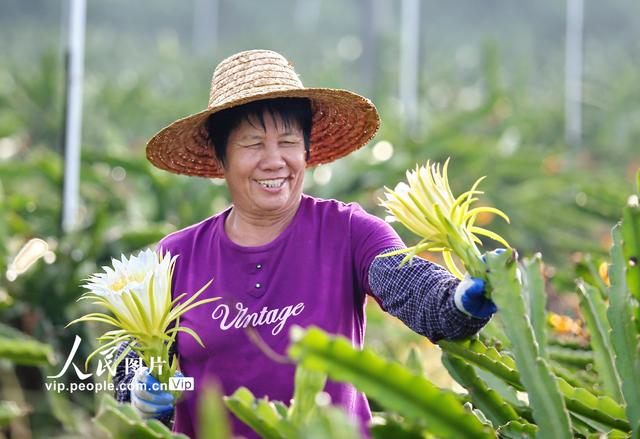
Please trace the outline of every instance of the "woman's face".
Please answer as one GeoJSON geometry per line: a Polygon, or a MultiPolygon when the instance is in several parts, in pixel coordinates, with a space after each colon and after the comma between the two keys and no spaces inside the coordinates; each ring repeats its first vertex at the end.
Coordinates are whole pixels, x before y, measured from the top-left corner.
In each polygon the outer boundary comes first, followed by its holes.
{"type": "Polygon", "coordinates": [[[225,177],[234,206],[247,213],[256,215],[275,214],[298,208],[304,179],[305,161],[304,139],[301,129],[293,123],[287,128],[279,117],[274,118],[267,111],[263,116],[265,128],[263,128],[257,119],[245,120],[229,134],[226,154],[225,177]]]}

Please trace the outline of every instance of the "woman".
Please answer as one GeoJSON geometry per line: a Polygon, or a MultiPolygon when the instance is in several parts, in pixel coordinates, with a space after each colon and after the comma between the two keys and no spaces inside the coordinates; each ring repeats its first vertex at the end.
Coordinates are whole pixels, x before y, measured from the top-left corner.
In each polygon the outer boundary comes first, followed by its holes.
{"type": "MultiPolygon", "coordinates": [[[[174,429],[193,437],[198,425],[196,405],[200,387],[210,378],[219,381],[226,395],[245,385],[257,396],[289,402],[293,393],[294,366],[276,363],[248,338],[246,327],[251,327],[273,351],[285,355],[291,325],[314,325],[349,338],[355,347],[362,347],[365,324],[364,308],[367,294],[373,296],[384,309],[433,341],[471,336],[487,322],[496,306],[483,296],[483,281],[471,278],[461,283],[443,268],[422,259],[398,269],[402,256],[382,258],[376,256],[405,245],[392,228],[381,220],[366,213],[358,204],[313,198],[302,193],[305,168],[338,159],[368,143],[378,129],[379,121],[375,106],[365,98],[343,90],[304,88],[290,64],[279,53],[254,49],[231,56],[220,63],[214,73],[208,110],[177,121],[157,134],[147,145],[147,157],[155,166],[175,173],[225,179],[233,205],[224,211],[162,239],[158,250],[179,255],[173,278],[173,294],[196,291],[211,278],[215,280],[202,297],[222,296],[222,300],[190,311],[180,322],[200,334],[205,350],[189,337],[177,336],[177,351],[182,373],[195,379],[196,391],[186,392],[176,406],[174,429]]],[[[118,393],[120,402],[131,398],[134,406],[146,417],[172,416],[171,394],[148,390],[118,393]]],[[[347,384],[328,382],[325,391],[364,426],[371,416],[365,396],[347,384]]],[[[146,368],[126,377],[121,367],[115,379],[117,385],[132,379],[135,383],[152,381],[146,368]]],[[[256,438],[250,429],[234,419],[234,433],[256,438]]]]}

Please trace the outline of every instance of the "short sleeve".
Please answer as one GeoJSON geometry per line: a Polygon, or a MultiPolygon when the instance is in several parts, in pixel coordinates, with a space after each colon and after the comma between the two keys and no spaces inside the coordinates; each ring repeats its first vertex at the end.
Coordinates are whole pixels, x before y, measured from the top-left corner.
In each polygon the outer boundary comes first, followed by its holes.
{"type": "Polygon", "coordinates": [[[352,253],[354,256],[354,264],[359,284],[366,294],[371,294],[368,278],[368,270],[374,258],[385,250],[391,248],[406,247],[396,231],[387,223],[381,219],[368,213],[354,202],[351,218],[351,237],[352,253]]]}

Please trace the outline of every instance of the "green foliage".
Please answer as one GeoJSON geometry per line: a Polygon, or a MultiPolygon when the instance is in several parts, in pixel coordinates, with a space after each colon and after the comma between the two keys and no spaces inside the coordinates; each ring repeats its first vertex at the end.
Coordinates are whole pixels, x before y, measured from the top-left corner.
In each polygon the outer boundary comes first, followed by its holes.
{"type": "MultiPolygon", "coordinates": [[[[2,69],[4,80],[9,84],[13,84],[12,91],[5,104],[12,109],[6,112],[0,120],[0,138],[16,134],[26,135],[33,144],[50,143],[52,139],[58,139],[61,132],[60,125],[62,109],[62,74],[63,66],[57,52],[49,47],[39,58],[32,63],[23,65],[11,64],[2,69]]],[[[0,105],[2,105],[2,92],[8,92],[1,87],[0,92],[0,105]]]]}
{"type": "MultiPolygon", "coordinates": [[[[540,437],[570,437],[571,428],[574,433],[590,437],[594,430],[604,432],[612,428],[625,436],[633,431],[634,438],[639,432],[638,388],[634,383],[640,382],[639,339],[635,320],[637,303],[627,282],[635,282],[635,276],[629,272],[635,268],[637,225],[633,211],[636,203],[633,197],[626,209],[622,225],[613,229],[612,265],[609,271],[611,286],[607,291],[591,261],[587,260],[584,272],[595,286],[578,281],[581,306],[591,337],[591,350],[545,344],[544,349],[552,363],[552,367],[541,357],[540,340],[536,340],[536,333],[529,322],[529,317],[535,308],[528,293],[528,303],[523,299],[516,271],[515,260],[508,251],[500,255],[488,254],[489,279],[492,296],[500,311],[498,315],[509,339],[509,347],[515,358],[515,368],[511,357],[475,339],[461,342],[441,342],[441,347],[453,356],[445,360],[458,381],[470,390],[483,389],[484,400],[476,397],[476,405],[481,406],[494,422],[498,420],[499,399],[485,397],[491,393],[479,383],[473,369],[463,363],[464,360],[493,373],[515,388],[526,391],[540,437]],[[596,391],[574,386],[578,383],[593,380],[593,375],[579,369],[590,370],[592,362],[600,373],[599,382],[609,396],[596,396],[596,391]],[[453,367],[450,360],[454,355],[460,358],[457,367],[453,367]],[[609,299],[608,307],[602,296],[605,292],[609,299]]],[[[525,260],[526,284],[529,288],[532,273],[530,261],[525,260]]],[[[539,278],[536,282],[540,286],[543,281],[539,278]]],[[[539,315],[541,306],[537,305],[539,315]]]]}
{"type": "MultiPolygon", "coordinates": [[[[392,421],[376,428],[379,437],[384,437],[385,432],[399,431],[411,438],[417,429],[432,433],[439,437],[446,437],[451,434],[461,437],[468,431],[461,429],[461,403],[449,394],[433,387],[426,381],[400,365],[388,362],[366,350],[360,351],[354,350],[347,341],[339,337],[330,337],[318,329],[312,328],[303,333],[296,334],[289,355],[306,367],[327,372],[332,379],[350,382],[383,404],[388,409],[403,416],[402,421],[392,421]],[[457,412],[458,424],[446,425],[457,417],[445,415],[457,412]],[[432,421],[438,415],[437,423],[432,421]],[[454,433],[453,428],[460,429],[454,433]]],[[[511,357],[492,348],[488,348],[477,339],[456,342],[441,342],[442,347],[450,354],[444,356],[444,361],[453,375],[470,393],[472,403],[497,431],[514,436],[519,430],[523,434],[540,434],[542,423],[530,424],[530,412],[507,400],[498,392],[488,387],[468,363],[473,364],[495,373],[515,388],[521,390],[527,389],[530,401],[532,392],[521,383],[520,374],[513,368],[516,363],[511,357]]],[[[574,431],[607,431],[612,428],[627,431],[630,427],[625,416],[625,408],[609,397],[600,397],[585,389],[574,387],[561,378],[549,374],[556,389],[564,415],[568,417],[570,412],[574,431]]],[[[486,427],[477,431],[472,434],[488,434],[486,427]]],[[[463,418],[472,426],[477,425],[468,418],[463,418]]],[[[500,269],[493,266],[491,271],[500,269]]]]}
{"type": "Polygon", "coordinates": [[[287,407],[280,401],[270,401],[266,398],[256,399],[250,390],[244,387],[239,388],[230,396],[224,398],[225,404],[236,416],[265,439],[276,439],[280,438],[291,439],[360,438],[357,428],[342,409],[328,405],[328,401],[318,400],[319,395],[325,385],[326,375],[299,365],[296,370],[294,397],[291,407],[287,407]]]}
{"type": "Polygon", "coordinates": [[[417,349],[413,346],[409,351],[409,354],[405,362],[405,366],[414,374],[420,376],[424,376],[424,368],[421,361],[420,355],[417,349]]]}
{"type": "Polygon", "coordinates": [[[143,420],[133,407],[129,404],[118,404],[110,395],[103,395],[101,401],[98,411],[95,418],[96,423],[101,426],[108,436],[114,439],[127,439],[131,438],[148,439],[187,439],[185,435],[172,433],[166,426],[159,421],[154,419],[150,420],[143,420]]]}
{"type": "Polygon", "coordinates": [[[52,350],[50,346],[34,340],[20,339],[4,337],[0,337],[0,358],[5,358],[16,364],[27,365],[43,365],[53,363],[52,350]]]}
{"type": "Polygon", "coordinates": [[[596,288],[603,297],[606,297],[608,293],[608,288],[595,266],[595,262],[591,255],[586,255],[584,259],[576,264],[576,278],[580,279],[596,288]]]}
{"type": "Polygon", "coordinates": [[[524,258],[522,263],[523,267],[524,279],[523,292],[527,298],[527,307],[535,337],[542,357],[547,358],[546,350],[547,342],[546,327],[547,329],[545,308],[546,302],[546,295],[544,285],[544,279],[542,273],[542,259],[539,253],[532,258],[524,258]]]}
{"type": "MultiPolygon", "coordinates": [[[[640,195],[640,184],[638,187],[638,195],[632,195],[627,205],[623,210],[623,217],[621,229],[621,233],[623,242],[622,245],[625,261],[626,283],[628,288],[635,300],[640,302],[640,202],[638,198],[640,195]]],[[[640,170],[637,178],[640,182],[640,170]]],[[[637,308],[637,301],[635,305],[637,308]]]]}
{"type": "MultiPolygon", "coordinates": [[[[212,60],[170,57],[143,64],[137,59],[123,67],[94,46],[87,69],[81,178],[81,229],[64,237],[59,226],[63,169],[59,143],[62,135],[62,60],[57,49],[47,50],[38,59],[22,53],[15,59],[7,58],[0,71],[0,274],[27,238],[41,237],[50,241],[57,258],[55,264],[37,263],[14,282],[0,284],[0,318],[46,344],[60,356],[68,353],[74,334],[60,328],[80,311],[76,302],[80,280],[113,257],[153,244],[163,235],[216,213],[229,202],[225,191],[207,180],[170,175],[153,169],[145,162],[143,143],[156,130],[172,120],[202,107],[212,60]]],[[[537,92],[508,68],[509,57],[501,60],[495,46],[486,46],[477,68],[450,67],[448,50],[442,63],[430,63],[426,82],[420,83],[424,109],[420,134],[406,133],[396,116],[395,101],[388,98],[397,81],[378,82],[374,98],[384,119],[377,140],[387,140],[395,146],[391,161],[375,161],[370,146],[330,166],[333,176],[329,185],[315,183],[310,170],[305,189],[311,194],[361,203],[370,212],[381,214],[375,207],[381,186],[394,184],[416,162],[453,156],[457,164],[451,183],[463,188],[479,175],[490,173],[482,188],[493,197],[487,201],[507,212],[516,228],[484,219],[523,253],[544,252],[551,291],[574,291],[570,255],[579,250],[593,253],[593,261],[601,261],[608,245],[602,233],[619,218],[619,207],[626,198],[629,169],[637,158],[637,70],[632,62],[592,63],[615,66],[615,81],[599,77],[611,88],[596,90],[597,82],[589,84],[585,117],[585,131],[583,150],[570,152],[561,142],[563,122],[561,95],[558,85],[544,81],[544,93],[537,92]],[[470,109],[460,106],[462,92],[471,89],[481,97],[478,105],[470,109]]],[[[603,375],[602,352],[590,325],[591,348],[580,364],[579,354],[562,349],[563,356],[551,355],[552,370],[576,387],[581,385],[613,396],[613,372],[603,375]],[[592,354],[594,369],[580,367],[592,354]]],[[[470,364],[504,384],[509,390],[524,390],[506,339],[502,344],[484,348],[490,352],[468,354],[470,364]]],[[[293,51],[292,55],[307,84],[338,85],[361,81],[358,75],[339,76],[342,67],[334,56],[317,61],[337,67],[315,71],[293,51]]],[[[385,320],[370,322],[368,331],[388,357],[404,358],[407,335],[385,320]]],[[[32,423],[34,437],[56,436],[60,425],[42,418],[42,412],[52,412],[45,405],[32,423]]],[[[575,432],[580,421],[584,432],[609,429],[616,418],[608,415],[605,425],[578,418],[571,398],[567,402],[575,432]]],[[[69,400],[60,413],[92,412],[92,395],[59,396],[69,400]]],[[[529,296],[531,322],[543,358],[547,347],[541,336],[540,303],[533,305],[529,296]]],[[[379,428],[413,432],[416,427],[401,417],[379,428]]],[[[396,50],[381,46],[381,61],[393,67],[396,50]]],[[[626,280],[629,290],[638,293],[633,267],[627,263],[626,280]]],[[[499,434],[519,436],[517,421],[498,428],[499,434]]],[[[590,263],[590,277],[607,296],[608,290],[590,263]]],[[[633,361],[616,357],[616,366],[633,373],[633,361]]],[[[625,236],[624,257],[630,262],[633,241],[625,236]]],[[[47,401],[30,380],[32,400],[47,401]]],[[[622,335],[614,333],[624,322],[617,321],[612,334],[620,348],[622,335]]],[[[84,343],[77,357],[83,357],[95,347],[84,343]]],[[[78,328],[84,340],[91,340],[91,328],[78,328]]],[[[625,211],[625,223],[638,220],[634,213],[625,211]]],[[[637,329],[639,308],[630,301],[637,329]]],[[[411,370],[419,376],[418,363],[411,363],[411,370]]],[[[217,54],[229,53],[222,42],[217,54]]],[[[42,365],[45,357],[40,353],[35,361],[42,365]]],[[[634,391],[633,385],[626,385],[627,394],[634,391]]],[[[394,68],[382,72],[390,77],[394,68]]],[[[112,34],[99,41],[112,41],[112,34]]],[[[36,26],[21,26],[33,32],[36,26]]]]}
{"type": "Polygon", "coordinates": [[[11,401],[0,401],[0,428],[1,428],[7,425],[15,419],[19,417],[23,416],[28,412],[24,409],[19,407],[15,402],[11,401]]]}
{"type": "MultiPolygon", "coordinates": [[[[527,390],[531,405],[532,387],[522,384],[520,373],[515,368],[518,361],[492,347],[487,347],[477,339],[454,342],[441,342],[441,346],[448,352],[442,359],[457,381],[469,391],[472,403],[478,411],[473,412],[490,424],[483,426],[468,418],[456,398],[431,386],[427,381],[398,364],[388,362],[368,351],[356,351],[342,337],[331,337],[312,327],[304,332],[294,332],[290,356],[307,368],[327,372],[332,379],[350,382],[360,389],[383,403],[387,409],[399,414],[400,418],[387,417],[386,422],[373,428],[374,437],[417,437],[421,434],[434,434],[438,437],[463,437],[466,433],[461,420],[481,428],[472,434],[490,434],[489,425],[502,437],[541,437],[542,428],[547,428],[538,420],[534,406],[535,425],[529,422],[530,414],[520,406],[514,405],[498,392],[488,387],[469,364],[474,364],[494,373],[517,389],[527,390]],[[445,416],[453,412],[456,416],[445,416]],[[452,424],[457,417],[458,424],[452,424]]],[[[547,373],[561,402],[561,410],[568,419],[571,413],[571,430],[567,424],[567,437],[572,437],[571,431],[587,435],[594,431],[607,432],[612,430],[627,431],[631,428],[626,419],[624,407],[609,397],[598,397],[588,390],[575,387],[550,373],[547,365],[547,373]]],[[[495,273],[501,270],[508,272],[508,258],[503,261],[490,261],[490,278],[497,284],[515,287],[495,273]]],[[[246,416],[255,416],[257,402],[251,395],[244,395],[246,416]]],[[[264,412],[272,415],[278,410],[272,409],[264,412]]],[[[518,337],[513,337],[512,343],[520,342],[518,337]]],[[[515,282],[515,271],[511,268],[511,273],[515,282]]],[[[272,423],[282,419],[272,418],[272,423]]],[[[543,360],[538,357],[536,364],[543,360]]]]}
{"type": "Polygon", "coordinates": [[[4,358],[16,364],[25,365],[48,365],[54,363],[53,352],[51,346],[37,341],[18,330],[7,325],[0,323],[0,358],[4,358]]]}
{"type": "Polygon", "coordinates": [[[218,387],[212,384],[207,384],[201,391],[198,403],[198,417],[199,421],[198,432],[199,437],[210,439],[228,439],[232,437],[231,432],[230,425],[222,398],[218,387]]]}
{"type": "Polygon", "coordinates": [[[592,372],[593,368],[585,369],[573,367],[567,367],[552,360],[550,365],[552,370],[556,377],[561,378],[567,382],[572,386],[578,388],[583,388],[596,396],[602,396],[602,391],[600,390],[601,384],[597,377],[592,372]]]}
{"type": "Polygon", "coordinates": [[[334,406],[325,406],[319,412],[319,416],[312,417],[309,423],[305,426],[299,439],[324,439],[333,438],[337,439],[344,438],[360,439],[362,436],[358,429],[354,424],[353,419],[345,413],[344,409],[334,406]]]}
{"type": "Polygon", "coordinates": [[[492,389],[478,376],[473,367],[458,357],[452,355],[444,354],[442,361],[445,366],[457,382],[463,386],[469,392],[473,405],[482,411],[483,414],[491,421],[494,426],[502,425],[514,420],[521,419],[516,411],[499,393],[492,389]]]}
{"type": "Polygon", "coordinates": [[[584,388],[575,388],[561,378],[557,378],[557,382],[562,393],[565,399],[566,405],[572,412],[614,428],[624,429],[626,430],[630,428],[629,424],[626,419],[623,407],[618,404],[612,399],[608,397],[597,397],[584,388]]]}
{"type": "MultiPolygon", "coordinates": [[[[514,359],[502,352],[498,352],[495,348],[485,346],[477,337],[469,340],[459,341],[440,341],[439,344],[444,350],[492,373],[516,389],[522,391],[527,389],[521,382],[519,371],[515,369],[514,359]]],[[[561,378],[556,377],[556,381],[563,397],[567,408],[572,412],[597,421],[607,426],[624,429],[629,427],[624,412],[624,408],[609,397],[597,397],[586,389],[574,387],[561,378]]]]}
{"type": "Polygon", "coordinates": [[[266,399],[256,399],[254,395],[245,387],[241,387],[234,392],[231,396],[225,397],[225,403],[229,409],[234,413],[236,417],[249,426],[264,439],[277,439],[287,435],[294,436],[295,432],[294,428],[283,417],[274,404],[266,399]]]}
{"type": "Polygon", "coordinates": [[[425,433],[419,426],[414,423],[410,423],[398,415],[390,414],[385,414],[384,418],[370,428],[371,435],[375,439],[423,439],[426,437],[430,437],[430,435],[425,433]]]}
{"type": "Polygon", "coordinates": [[[438,344],[443,350],[459,357],[490,372],[518,390],[523,391],[524,388],[520,381],[520,376],[513,358],[505,353],[499,351],[494,347],[487,346],[477,338],[466,339],[468,340],[454,341],[441,340],[438,344]]]}
{"type": "Polygon", "coordinates": [[[623,402],[618,375],[616,370],[613,356],[614,352],[612,348],[609,336],[610,326],[606,316],[606,305],[600,293],[596,288],[581,281],[578,281],[578,290],[580,301],[580,307],[591,337],[590,343],[593,348],[594,361],[596,369],[601,380],[606,394],[619,402],[623,402]]]}
{"type": "Polygon", "coordinates": [[[499,427],[497,431],[500,438],[517,439],[533,438],[537,436],[539,430],[536,425],[528,423],[524,423],[516,420],[513,420],[499,427]]]}
{"type": "Polygon", "coordinates": [[[640,380],[640,354],[638,347],[640,343],[636,327],[631,296],[627,289],[625,271],[625,261],[622,247],[620,226],[615,226],[612,233],[614,243],[611,252],[612,265],[610,269],[610,275],[611,287],[609,291],[609,300],[608,319],[611,326],[611,340],[615,355],[616,367],[620,378],[621,390],[626,402],[628,416],[634,431],[634,438],[640,434],[640,388],[638,384],[640,380]]]}
{"type": "Polygon", "coordinates": [[[429,431],[442,438],[471,438],[494,437],[492,433],[478,421],[476,417],[466,412],[458,400],[449,394],[440,391],[425,378],[418,376],[399,364],[382,359],[367,349],[360,351],[354,349],[348,341],[341,337],[332,338],[317,328],[310,328],[303,332],[299,329],[292,335],[294,342],[289,349],[289,355],[305,367],[327,373],[333,380],[349,382],[378,401],[386,408],[401,414],[407,418],[424,420],[429,431]]]}
{"type": "Polygon", "coordinates": [[[593,352],[589,350],[568,348],[569,347],[553,346],[548,346],[546,350],[548,351],[549,358],[556,362],[564,364],[566,366],[572,366],[580,368],[585,368],[591,366],[594,360],[593,352]]]}
{"type": "Polygon", "coordinates": [[[316,395],[323,390],[326,382],[326,375],[303,367],[297,367],[295,374],[295,386],[294,397],[288,415],[289,418],[294,425],[302,426],[309,422],[315,413],[316,403],[316,395]]]}
{"type": "Polygon", "coordinates": [[[547,361],[541,357],[522,294],[522,287],[517,277],[516,270],[516,261],[512,250],[508,250],[501,254],[487,253],[488,276],[492,289],[492,298],[500,310],[499,317],[503,322],[504,327],[508,328],[507,335],[511,342],[516,364],[521,376],[521,381],[527,390],[534,418],[539,429],[537,437],[571,438],[571,433],[569,416],[554,377],[549,368],[547,361]]]}

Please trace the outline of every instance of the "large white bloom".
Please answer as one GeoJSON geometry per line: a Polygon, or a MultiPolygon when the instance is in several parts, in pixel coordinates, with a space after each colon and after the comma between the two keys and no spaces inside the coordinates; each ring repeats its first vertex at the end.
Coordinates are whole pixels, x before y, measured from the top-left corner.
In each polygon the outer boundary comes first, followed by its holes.
{"type": "MultiPolygon", "coordinates": [[[[157,254],[150,249],[146,249],[136,256],[132,255],[128,260],[125,255],[121,255],[121,260],[112,259],[113,268],[106,266],[102,267],[105,272],[93,274],[82,287],[86,288],[94,294],[104,298],[118,311],[125,317],[133,321],[137,314],[126,306],[130,301],[126,299],[124,295],[135,295],[142,304],[144,309],[150,311],[150,296],[154,297],[156,303],[166,304],[170,293],[168,286],[169,266],[173,264],[177,256],[173,256],[173,262],[169,252],[159,262],[157,254]]],[[[162,311],[161,307],[156,307],[155,312],[162,311]]]]}
{"type": "MultiPolygon", "coordinates": [[[[112,267],[104,266],[102,272],[91,275],[82,286],[90,291],[81,296],[79,300],[88,299],[110,311],[112,315],[97,312],[88,314],[73,321],[69,325],[81,321],[95,321],[109,324],[118,328],[104,334],[98,340],[108,342],[100,347],[87,358],[87,363],[97,353],[123,341],[131,341],[130,345],[149,365],[151,357],[159,356],[171,364],[168,354],[168,347],[174,340],[178,332],[189,333],[201,345],[203,344],[197,334],[190,328],[179,325],[179,317],[190,309],[219,299],[218,297],[205,299],[195,302],[198,296],[211,284],[211,280],[186,300],[179,302],[188,294],[184,293],[172,300],[171,285],[174,268],[178,255],[171,257],[169,251],[162,257],[149,248],[128,259],[123,254],[120,260],[112,259],[112,267]]],[[[163,371],[161,381],[169,377],[163,371]]]]}

